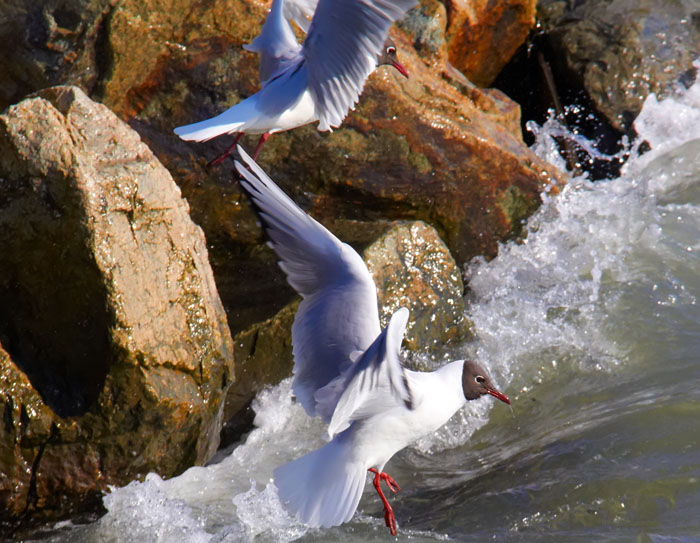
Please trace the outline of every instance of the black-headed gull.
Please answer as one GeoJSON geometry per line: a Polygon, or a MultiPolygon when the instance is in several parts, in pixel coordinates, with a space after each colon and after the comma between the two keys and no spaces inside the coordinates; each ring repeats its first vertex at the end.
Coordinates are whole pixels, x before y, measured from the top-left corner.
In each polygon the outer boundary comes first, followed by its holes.
{"type": "Polygon", "coordinates": [[[374,485],[384,505],[386,523],[394,536],[397,528],[393,511],[380,487],[383,480],[394,493],[401,488],[382,469],[394,454],[419,438],[435,431],[469,400],[491,395],[508,404],[510,399],[496,389],[484,369],[474,362],[461,360],[450,363],[433,372],[414,372],[402,367],[400,349],[409,313],[404,307],[396,311],[383,331],[380,326],[375,283],[360,255],[299,208],[239,146],[238,150],[247,168],[236,160],[235,165],[241,177],[240,182],[256,210],[289,283],[302,297],[292,328],[294,367],[293,393],[310,416],[320,416],[328,425],[329,442],[320,448],[276,469],[274,479],[282,503],[303,522],[314,527],[336,526],[350,520],[356,510],[365,485],[367,471],[374,473],[374,485]]]}
{"type": "Polygon", "coordinates": [[[387,39],[390,26],[415,4],[417,0],[318,0],[303,46],[298,43],[288,19],[292,18],[305,28],[304,15],[314,8],[315,0],[274,0],[261,32],[245,49],[260,53],[260,70],[261,90],[215,117],[173,130],[184,140],[203,142],[224,134],[237,134],[233,146],[209,164],[217,164],[230,154],[244,133],[262,134],[253,156],[257,158],[263,144],[272,133],[288,130],[317,121],[319,131],[327,131],[340,125],[351,107],[356,104],[367,78],[380,62],[392,65],[407,77],[407,70],[397,61],[395,44],[387,39]]]}

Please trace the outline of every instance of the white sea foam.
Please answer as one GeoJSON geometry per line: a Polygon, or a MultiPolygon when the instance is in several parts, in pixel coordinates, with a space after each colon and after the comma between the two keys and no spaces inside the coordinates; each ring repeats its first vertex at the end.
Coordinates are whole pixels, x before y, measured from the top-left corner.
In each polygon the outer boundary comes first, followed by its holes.
{"type": "MultiPolygon", "coordinates": [[[[635,124],[639,137],[618,180],[591,182],[586,176],[570,177],[560,194],[543,193],[543,205],[529,221],[527,238],[520,243],[509,242],[500,247],[498,257],[490,262],[478,257],[464,267],[470,290],[468,316],[475,325],[477,340],[461,354],[477,359],[489,368],[498,384],[516,398],[563,369],[563,365],[572,362],[580,372],[610,372],[628,356],[629,343],[618,328],[619,301],[630,285],[645,282],[658,291],[660,305],[680,298],[694,304],[694,295],[686,285],[690,270],[673,269],[679,243],[700,257],[700,164],[700,82],[686,92],[660,102],[651,94],[635,124]],[[654,287],[650,282],[650,268],[664,271],[654,287]],[[676,214],[676,224],[668,228],[667,214],[676,214]],[[639,154],[640,142],[646,141],[652,149],[639,154]]],[[[488,423],[491,403],[469,404],[442,429],[418,442],[416,448],[424,453],[432,453],[466,444],[475,431],[488,423]]],[[[543,127],[530,124],[537,138],[533,149],[542,158],[564,171],[566,166],[554,137],[561,137],[564,130],[552,116],[543,127]]]]}

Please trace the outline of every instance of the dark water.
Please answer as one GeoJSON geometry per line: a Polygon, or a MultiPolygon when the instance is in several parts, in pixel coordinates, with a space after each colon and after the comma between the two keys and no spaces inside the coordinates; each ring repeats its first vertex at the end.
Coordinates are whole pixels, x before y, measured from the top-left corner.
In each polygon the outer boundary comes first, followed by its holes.
{"type": "MultiPolygon", "coordinates": [[[[684,96],[658,104],[651,98],[638,121],[637,130],[653,150],[630,160],[619,179],[596,183],[574,178],[563,194],[546,202],[530,222],[527,242],[507,244],[493,262],[472,261],[467,268],[471,288],[469,315],[476,325],[478,340],[464,352],[445,354],[452,358],[469,355],[483,362],[513,401],[513,411],[488,399],[473,402],[437,433],[396,456],[386,467],[404,490],[391,499],[400,525],[398,540],[486,542],[700,542],[700,304],[700,86],[694,86],[684,96]]],[[[383,524],[381,504],[372,491],[367,491],[352,522],[338,528],[312,531],[286,516],[269,481],[274,467],[320,445],[324,428],[291,402],[288,382],[258,397],[256,429],[240,447],[216,465],[193,469],[167,482],[155,476],[115,491],[104,499],[110,513],[90,526],[75,526],[69,523],[54,527],[50,541],[148,542],[327,541],[386,541],[392,539],[383,524]]],[[[557,128],[548,124],[539,132],[537,151],[554,162],[559,160],[547,135],[557,128]]]]}

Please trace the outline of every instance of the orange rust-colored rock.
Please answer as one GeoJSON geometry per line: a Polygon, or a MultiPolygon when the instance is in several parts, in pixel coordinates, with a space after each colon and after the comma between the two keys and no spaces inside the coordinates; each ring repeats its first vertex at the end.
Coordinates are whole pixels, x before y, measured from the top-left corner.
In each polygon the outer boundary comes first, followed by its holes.
{"type": "Polygon", "coordinates": [[[447,32],[448,49],[450,62],[475,84],[484,87],[490,85],[515,52],[519,46],[523,44],[530,30],[534,28],[537,0],[447,0],[446,4],[449,17],[447,32]]]}

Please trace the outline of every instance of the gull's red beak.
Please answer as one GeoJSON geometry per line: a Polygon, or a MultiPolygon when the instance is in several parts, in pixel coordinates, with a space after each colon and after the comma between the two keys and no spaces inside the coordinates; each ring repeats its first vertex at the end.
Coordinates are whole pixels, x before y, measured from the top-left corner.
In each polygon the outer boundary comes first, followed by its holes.
{"type": "Polygon", "coordinates": [[[404,66],[400,63],[397,61],[392,61],[391,63],[394,68],[401,73],[404,77],[409,78],[409,76],[408,72],[404,66]]]}
{"type": "Polygon", "coordinates": [[[493,389],[487,389],[487,393],[502,401],[502,402],[506,403],[510,405],[511,403],[507,396],[500,392],[500,391],[493,389]]]}

